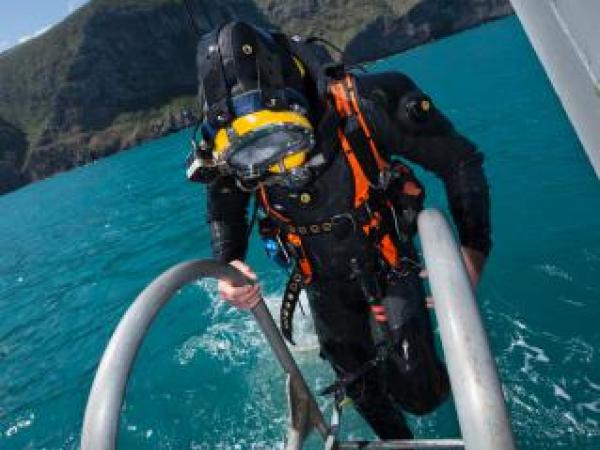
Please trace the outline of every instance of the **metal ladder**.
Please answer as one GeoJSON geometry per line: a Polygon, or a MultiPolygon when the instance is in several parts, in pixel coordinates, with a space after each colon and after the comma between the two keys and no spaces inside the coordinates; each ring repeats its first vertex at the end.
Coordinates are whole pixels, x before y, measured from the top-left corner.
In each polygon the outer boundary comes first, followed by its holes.
{"type": "MultiPolygon", "coordinates": [[[[305,437],[314,429],[323,437],[325,450],[346,449],[415,449],[464,448],[468,450],[513,450],[515,446],[497,372],[467,273],[458,247],[448,224],[441,213],[435,210],[427,210],[420,213],[418,227],[433,296],[447,366],[463,439],[404,440],[388,441],[338,441],[340,414],[335,407],[331,423],[327,423],[266,306],[262,300],[251,311],[287,377],[286,381],[290,412],[290,421],[285,448],[289,450],[301,450],[305,437]]],[[[144,337],[154,318],[179,289],[188,283],[207,277],[227,279],[239,287],[248,281],[233,267],[210,260],[197,260],[179,264],[163,273],[142,291],[124,315],[111,338],[99,364],[87,403],[82,430],[81,450],[115,450],[120,414],[126,385],[135,357],[144,337]]]]}

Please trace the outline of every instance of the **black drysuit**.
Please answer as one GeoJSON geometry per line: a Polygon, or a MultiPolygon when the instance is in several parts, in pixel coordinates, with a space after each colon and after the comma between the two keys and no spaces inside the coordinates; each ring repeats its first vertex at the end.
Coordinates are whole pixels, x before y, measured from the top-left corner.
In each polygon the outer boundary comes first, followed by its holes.
{"type": "MultiPolygon", "coordinates": [[[[471,142],[457,132],[449,121],[434,107],[426,111],[411,110],[415,100],[426,98],[408,77],[396,72],[359,75],[356,79],[362,110],[366,116],[380,150],[388,159],[393,157],[416,164],[435,174],[444,182],[452,215],[457,227],[461,244],[487,254],[491,248],[488,187],[482,166],[483,157],[471,142]]],[[[347,391],[358,410],[382,439],[411,437],[401,410],[417,414],[429,413],[446,398],[448,391],[447,373],[435,354],[430,318],[425,308],[423,287],[416,269],[403,275],[373,269],[373,276],[384,290],[384,302],[394,337],[395,355],[348,387],[347,391]]],[[[306,237],[304,242],[314,273],[313,282],[306,288],[323,356],[327,359],[340,377],[351,375],[375,356],[369,308],[357,281],[351,277],[348,263],[353,257],[365,262],[365,267],[378,267],[368,261],[380,257],[362,232],[330,233],[306,237]]],[[[309,193],[311,201],[308,205],[300,201],[301,192],[280,186],[268,187],[270,205],[298,224],[315,223],[352,210],[354,195],[353,175],[341,149],[335,127],[328,126],[320,99],[311,99],[316,113],[311,117],[316,129],[317,150],[330,155],[328,163],[302,191],[309,193]]],[[[228,262],[235,259],[244,259],[247,248],[247,208],[251,194],[238,189],[232,178],[222,177],[208,187],[208,221],[211,227],[213,252],[217,259],[228,262]]],[[[415,257],[412,243],[404,243],[403,255],[415,257]]]]}

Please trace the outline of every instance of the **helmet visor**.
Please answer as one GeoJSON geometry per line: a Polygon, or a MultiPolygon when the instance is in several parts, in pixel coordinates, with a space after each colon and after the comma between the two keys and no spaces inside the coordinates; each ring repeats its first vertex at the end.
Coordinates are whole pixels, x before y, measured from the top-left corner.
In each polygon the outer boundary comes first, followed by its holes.
{"type": "MultiPolygon", "coordinates": [[[[253,133],[237,145],[233,146],[227,159],[228,164],[239,174],[250,177],[264,175],[270,166],[279,167],[289,155],[310,150],[313,144],[312,134],[305,129],[288,126],[273,126],[264,128],[253,133]]],[[[284,165],[284,170],[291,169],[284,165]]]]}
{"type": "Polygon", "coordinates": [[[220,159],[225,161],[236,174],[245,178],[254,178],[263,176],[269,173],[278,173],[292,169],[302,164],[305,160],[304,155],[314,147],[314,135],[312,127],[305,117],[299,114],[291,112],[274,112],[262,110],[256,113],[246,115],[234,121],[229,129],[222,129],[217,133],[215,149],[220,159]]]}

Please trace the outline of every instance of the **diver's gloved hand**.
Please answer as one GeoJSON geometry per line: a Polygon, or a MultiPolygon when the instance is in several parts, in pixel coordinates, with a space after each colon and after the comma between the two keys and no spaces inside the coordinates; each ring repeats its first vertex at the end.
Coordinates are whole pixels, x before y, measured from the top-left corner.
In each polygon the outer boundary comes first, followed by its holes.
{"type": "MultiPolygon", "coordinates": [[[[259,283],[250,284],[240,287],[235,287],[227,281],[219,280],[218,285],[218,292],[223,299],[233,306],[243,309],[251,309],[259,302],[262,297],[259,283]]],[[[257,276],[248,265],[239,260],[230,261],[230,264],[241,272],[248,278],[254,281],[257,281],[257,276]]]]}

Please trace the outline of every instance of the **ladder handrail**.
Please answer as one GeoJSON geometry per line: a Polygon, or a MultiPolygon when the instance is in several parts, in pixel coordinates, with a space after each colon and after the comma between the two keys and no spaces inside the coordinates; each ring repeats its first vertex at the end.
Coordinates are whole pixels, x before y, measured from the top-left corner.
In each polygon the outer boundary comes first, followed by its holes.
{"type": "MultiPolygon", "coordinates": [[[[433,295],[451,382],[464,441],[464,448],[468,450],[513,450],[515,446],[494,361],[492,357],[472,289],[457,244],[444,217],[437,210],[426,210],[419,215],[418,226],[433,295]]],[[[126,312],[112,336],[99,364],[87,403],[82,430],[81,450],[115,450],[120,415],[126,384],[138,350],[154,318],[179,289],[191,282],[206,277],[225,279],[240,287],[248,282],[241,273],[231,266],[211,260],[195,260],[176,265],[162,274],[143,290],[126,312]]],[[[463,448],[463,440],[444,439],[360,442],[335,442],[333,431],[326,423],[313,395],[307,385],[263,300],[251,311],[287,376],[291,415],[291,419],[286,450],[299,450],[307,433],[315,427],[326,442],[327,448],[351,449],[422,448],[463,448]]]]}
{"type": "MultiPolygon", "coordinates": [[[[139,294],[120,321],[107,346],[97,369],[86,407],[82,429],[81,450],[115,450],[118,427],[125,389],[132,366],[143,339],[156,316],[180,288],[191,282],[207,277],[230,280],[236,287],[249,283],[238,270],[229,265],[210,260],[195,260],[176,265],[159,276],[139,294]]],[[[252,312],[281,364],[292,382],[294,394],[302,400],[308,407],[305,412],[309,416],[300,433],[304,433],[314,426],[325,438],[328,433],[328,428],[315,401],[299,371],[272,318],[262,299],[252,312]]]]}
{"type": "Polygon", "coordinates": [[[462,439],[418,439],[414,440],[396,440],[374,441],[357,441],[339,442],[335,450],[348,450],[352,449],[371,450],[383,450],[387,449],[400,450],[406,449],[410,450],[423,449],[464,449],[464,444],[462,439]]]}
{"type": "Polygon", "coordinates": [[[515,444],[496,366],[483,325],[471,283],[458,246],[448,223],[438,210],[430,209],[421,212],[418,218],[418,229],[430,285],[434,301],[434,306],[462,435],[467,450],[515,450],[515,444]]]}

